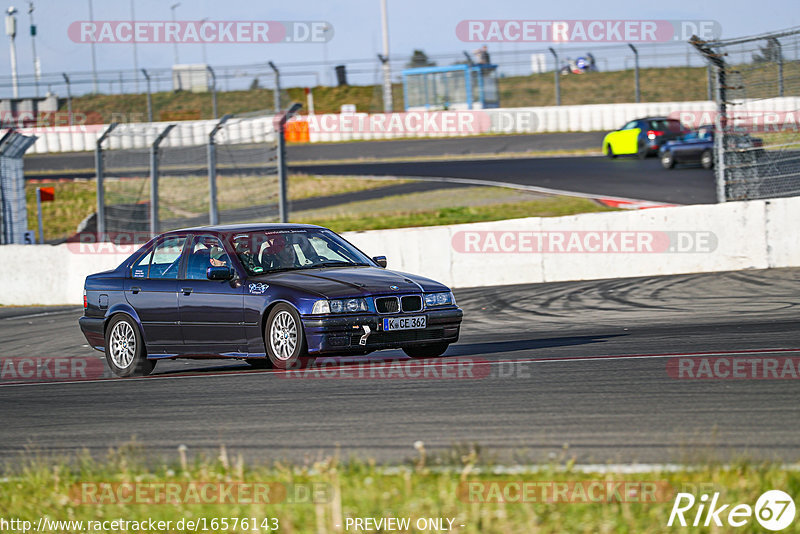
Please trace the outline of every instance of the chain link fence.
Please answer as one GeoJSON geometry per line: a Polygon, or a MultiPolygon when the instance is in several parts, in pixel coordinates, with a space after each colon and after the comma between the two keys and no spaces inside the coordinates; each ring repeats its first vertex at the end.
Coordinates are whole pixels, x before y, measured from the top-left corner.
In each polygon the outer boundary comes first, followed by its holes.
{"type": "Polygon", "coordinates": [[[145,123],[141,124],[112,124],[98,141],[95,156],[96,174],[98,178],[98,210],[81,224],[80,231],[104,234],[119,234],[150,235],[185,227],[212,224],[276,220],[278,213],[279,194],[278,181],[277,134],[273,116],[262,112],[188,124],[145,123]]]}
{"type": "Polygon", "coordinates": [[[783,197],[800,195],[800,62],[797,58],[800,27],[784,31],[743,38],[707,42],[694,38],[690,42],[707,60],[714,70],[714,89],[717,112],[715,116],[715,166],[718,202],[783,197]]]}

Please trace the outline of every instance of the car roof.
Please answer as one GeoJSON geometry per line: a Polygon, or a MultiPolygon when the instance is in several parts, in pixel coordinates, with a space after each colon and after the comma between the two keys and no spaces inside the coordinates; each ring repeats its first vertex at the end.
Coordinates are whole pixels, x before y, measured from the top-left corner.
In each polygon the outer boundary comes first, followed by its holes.
{"type": "Polygon", "coordinates": [[[185,228],[164,233],[163,235],[167,235],[189,233],[201,233],[223,234],[245,232],[251,232],[275,230],[304,229],[318,229],[322,227],[316,225],[285,223],[254,223],[251,224],[211,225],[185,228]]]}
{"type": "Polygon", "coordinates": [[[655,120],[667,120],[680,121],[677,119],[672,117],[660,116],[652,116],[650,117],[645,117],[634,119],[633,118],[634,121],[655,120]]]}

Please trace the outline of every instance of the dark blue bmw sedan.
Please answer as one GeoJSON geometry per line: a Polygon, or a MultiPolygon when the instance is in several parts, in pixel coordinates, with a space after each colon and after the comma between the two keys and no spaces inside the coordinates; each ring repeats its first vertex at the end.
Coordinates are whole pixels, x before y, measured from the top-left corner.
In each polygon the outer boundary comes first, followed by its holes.
{"type": "Polygon", "coordinates": [[[105,352],[109,367],[118,377],[150,374],[157,359],[225,357],[243,359],[254,366],[288,368],[307,356],[365,354],[379,349],[400,348],[410,357],[437,357],[458,340],[462,315],[449,288],[428,278],[386,270],[386,257],[370,258],[334,232],[318,226],[281,224],[201,227],[168,232],[151,240],[114,270],[87,276],[84,291],[84,314],[78,322],[91,347],[105,352]]]}

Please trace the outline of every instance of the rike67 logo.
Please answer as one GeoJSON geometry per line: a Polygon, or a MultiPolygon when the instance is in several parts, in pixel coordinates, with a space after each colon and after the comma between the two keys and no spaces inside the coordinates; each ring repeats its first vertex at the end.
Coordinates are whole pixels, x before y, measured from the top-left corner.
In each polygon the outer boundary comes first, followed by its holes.
{"type": "Polygon", "coordinates": [[[677,493],[667,526],[679,525],[685,527],[689,525],[696,527],[701,526],[707,527],[711,526],[724,527],[726,522],[728,527],[742,527],[751,522],[753,518],[765,529],[772,531],[781,531],[791,525],[795,517],[796,510],[794,501],[788,494],[780,490],[770,490],[763,493],[757,500],[754,507],[747,504],[733,504],[720,502],[720,492],[715,492],[710,499],[708,494],[702,494],[698,500],[691,493],[677,493]]]}

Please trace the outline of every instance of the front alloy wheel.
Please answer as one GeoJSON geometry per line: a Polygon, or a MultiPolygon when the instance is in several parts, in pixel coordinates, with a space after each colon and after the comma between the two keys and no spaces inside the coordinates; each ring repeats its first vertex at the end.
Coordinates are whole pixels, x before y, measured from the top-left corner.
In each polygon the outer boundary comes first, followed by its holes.
{"type": "Polygon", "coordinates": [[[147,359],[142,338],[136,324],[127,315],[116,315],[110,322],[106,330],[105,350],[106,354],[106,360],[112,372],[118,377],[137,376],[143,376],[151,373],[155,365],[153,361],[147,359]]]}
{"type": "Polygon", "coordinates": [[[298,360],[306,351],[304,334],[299,315],[292,307],[286,304],[279,304],[270,312],[265,329],[265,341],[268,356],[274,367],[282,369],[293,368],[298,360]]]}

